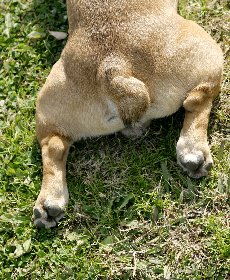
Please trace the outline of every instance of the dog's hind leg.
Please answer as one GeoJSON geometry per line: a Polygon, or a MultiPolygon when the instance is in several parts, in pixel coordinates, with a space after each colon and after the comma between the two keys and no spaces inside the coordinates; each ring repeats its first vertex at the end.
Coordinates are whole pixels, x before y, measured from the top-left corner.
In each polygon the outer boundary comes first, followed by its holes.
{"type": "Polygon", "coordinates": [[[207,130],[210,111],[212,106],[212,102],[214,98],[217,94],[219,90],[219,83],[216,87],[210,83],[205,83],[197,87],[189,93],[186,99],[183,104],[185,111],[185,118],[183,127],[177,145],[177,159],[179,164],[188,175],[193,178],[199,178],[206,175],[211,167],[213,162],[208,143],[207,138],[207,130]]]}
{"type": "Polygon", "coordinates": [[[57,223],[63,216],[65,206],[67,205],[69,196],[66,181],[66,161],[69,149],[72,142],[65,137],[55,134],[44,138],[40,142],[41,147],[42,151],[43,169],[43,178],[41,190],[36,202],[34,209],[34,222],[36,226],[41,227],[49,228],[57,225],[57,223]]]}
{"type": "Polygon", "coordinates": [[[150,104],[150,98],[148,90],[145,84],[141,81],[132,76],[132,72],[130,63],[125,59],[121,56],[117,55],[110,55],[103,60],[100,65],[98,71],[98,77],[101,85],[101,89],[107,94],[116,105],[119,111],[121,117],[124,123],[129,125],[138,121],[148,108],[150,104]]]}

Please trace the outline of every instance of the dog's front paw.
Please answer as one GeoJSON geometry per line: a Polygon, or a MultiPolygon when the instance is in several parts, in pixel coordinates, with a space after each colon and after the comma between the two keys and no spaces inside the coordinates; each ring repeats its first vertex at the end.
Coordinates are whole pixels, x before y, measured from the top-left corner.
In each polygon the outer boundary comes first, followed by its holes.
{"type": "Polygon", "coordinates": [[[186,137],[180,137],[180,138],[177,144],[177,159],[178,163],[182,168],[188,175],[189,177],[197,179],[207,175],[213,164],[213,162],[208,144],[206,143],[195,142],[185,138],[186,137]]]}
{"type": "Polygon", "coordinates": [[[55,227],[60,220],[64,217],[64,210],[67,203],[66,199],[63,197],[58,198],[53,198],[50,196],[44,198],[44,196],[39,195],[35,206],[33,210],[34,223],[36,227],[43,228],[48,228],[55,227]]]}

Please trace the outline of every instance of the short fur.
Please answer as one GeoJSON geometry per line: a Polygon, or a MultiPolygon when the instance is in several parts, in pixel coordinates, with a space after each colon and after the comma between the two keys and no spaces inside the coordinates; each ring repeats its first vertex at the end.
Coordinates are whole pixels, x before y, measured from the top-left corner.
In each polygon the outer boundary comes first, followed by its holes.
{"type": "Polygon", "coordinates": [[[42,227],[54,227],[63,215],[63,210],[68,202],[68,193],[65,176],[66,170],[66,159],[70,145],[81,138],[108,134],[121,131],[126,135],[136,133],[151,120],[171,115],[182,106],[186,109],[184,124],[177,146],[177,156],[179,165],[192,177],[197,178],[206,175],[212,164],[212,159],[207,140],[207,128],[209,115],[214,97],[219,93],[223,63],[222,51],[209,35],[199,26],[194,22],[184,19],[177,14],[177,0],[67,0],[69,24],[69,38],[60,58],[54,66],[38,96],[36,116],[36,122],[37,136],[42,149],[43,165],[43,178],[42,187],[34,209],[35,225],[42,227]]]}

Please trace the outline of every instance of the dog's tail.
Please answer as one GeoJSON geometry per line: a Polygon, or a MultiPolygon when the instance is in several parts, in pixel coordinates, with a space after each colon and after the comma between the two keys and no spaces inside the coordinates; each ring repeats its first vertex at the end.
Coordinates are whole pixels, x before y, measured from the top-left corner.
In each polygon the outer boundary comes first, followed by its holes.
{"type": "Polygon", "coordinates": [[[147,88],[145,84],[141,81],[132,76],[132,68],[129,62],[124,58],[120,55],[111,54],[104,59],[101,63],[98,69],[98,78],[102,89],[112,100],[116,104],[123,122],[127,125],[138,121],[146,111],[150,104],[150,96],[147,88]]]}

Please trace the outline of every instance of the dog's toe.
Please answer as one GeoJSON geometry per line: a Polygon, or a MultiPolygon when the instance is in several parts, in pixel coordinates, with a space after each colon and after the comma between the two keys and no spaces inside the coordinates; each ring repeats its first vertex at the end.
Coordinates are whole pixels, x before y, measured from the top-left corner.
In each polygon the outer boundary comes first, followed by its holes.
{"type": "Polygon", "coordinates": [[[34,208],[33,212],[35,220],[36,219],[42,218],[42,213],[41,212],[38,208],[34,208]]]}
{"type": "Polygon", "coordinates": [[[49,216],[54,218],[58,216],[62,213],[63,213],[63,209],[58,205],[52,204],[45,204],[44,207],[48,214],[48,216],[49,216]]]}
{"type": "Polygon", "coordinates": [[[34,221],[34,225],[39,228],[51,228],[56,226],[57,224],[57,222],[53,219],[50,218],[46,220],[44,219],[35,219],[34,221]]]}

